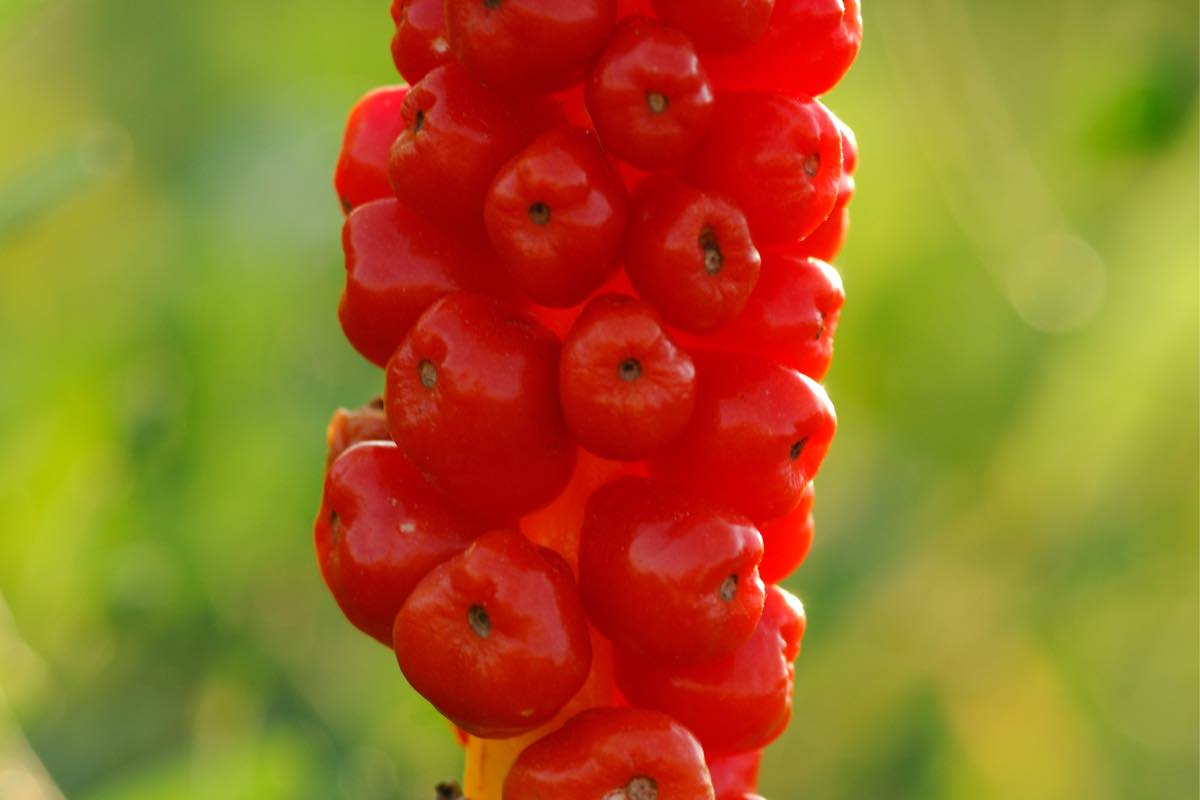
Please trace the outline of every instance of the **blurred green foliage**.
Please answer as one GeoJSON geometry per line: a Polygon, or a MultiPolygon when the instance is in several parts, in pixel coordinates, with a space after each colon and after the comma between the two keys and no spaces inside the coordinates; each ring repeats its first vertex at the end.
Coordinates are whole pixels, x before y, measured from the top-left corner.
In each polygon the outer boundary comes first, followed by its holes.
{"type": "MultiPolygon", "coordinates": [[[[1197,790],[1197,7],[1180,2],[930,0],[868,3],[866,51],[830,104],[857,129],[863,152],[851,243],[840,263],[849,294],[830,383],[842,429],[819,486],[817,546],[790,585],[808,604],[811,627],[799,665],[794,725],[765,758],[763,793],[775,799],[1195,798],[1197,790]]],[[[0,701],[0,798],[428,798],[434,781],[458,771],[459,756],[439,718],[405,687],[389,653],[345,625],[318,580],[308,532],[321,481],[324,422],[335,405],[355,405],[378,389],[380,377],[342,342],[334,312],[341,277],[338,207],[328,184],[346,110],[367,87],[393,81],[385,0],[181,3],[158,0],[3,0],[0,4],[0,701]]]]}

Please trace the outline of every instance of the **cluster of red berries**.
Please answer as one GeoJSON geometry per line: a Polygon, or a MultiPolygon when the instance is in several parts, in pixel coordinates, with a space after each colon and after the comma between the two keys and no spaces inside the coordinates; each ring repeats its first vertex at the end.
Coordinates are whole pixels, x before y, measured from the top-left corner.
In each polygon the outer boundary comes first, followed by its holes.
{"type": "Polygon", "coordinates": [[[334,182],[345,210],[346,283],[338,314],[351,345],[387,372],[383,399],[356,412],[339,412],[330,428],[330,461],[315,536],[322,575],[349,621],[391,649],[409,683],[466,735],[486,739],[525,737],[503,784],[503,800],[743,800],[753,795],[760,754],[790,720],[793,671],[806,621],[800,601],[776,585],[803,562],[812,539],[813,482],[835,432],[835,413],[822,385],[844,294],[832,261],[845,239],[857,150],[851,131],[816,99],[839,81],[857,54],[862,32],[858,0],[394,0],[393,57],[407,85],[366,94],[351,113],[334,182]]]}

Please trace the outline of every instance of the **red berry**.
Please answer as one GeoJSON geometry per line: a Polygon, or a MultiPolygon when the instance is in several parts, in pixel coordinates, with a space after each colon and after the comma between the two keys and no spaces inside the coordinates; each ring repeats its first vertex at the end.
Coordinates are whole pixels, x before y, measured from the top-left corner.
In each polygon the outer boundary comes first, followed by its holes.
{"type": "Polygon", "coordinates": [[[484,198],[495,172],[529,139],[526,125],[500,97],[475,82],[460,65],[451,63],[433,70],[411,88],[403,104],[404,128],[391,147],[389,174],[396,196],[423,215],[450,224],[471,228],[479,225],[484,198]]]}
{"type": "Polygon", "coordinates": [[[862,22],[859,0],[775,0],[775,8],[765,35],[757,42],[743,50],[711,56],[708,60],[709,66],[723,88],[753,90],[771,90],[795,95],[818,96],[833,88],[850,67],[858,53],[862,37],[862,22]]]}
{"type": "Polygon", "coordinates": [[[326,471],[343,452],[358,443],[368,441],[391,441],[387,426],[382,397],[378,397],[369,403],[357,409],[351,410],[340,407],[333,415],[327,427],[326,436],[327,450],[326,471]]]}
{"type": "Polygon", "coordinates": [[[760,528],[764,543],[764,554],[759,569],[762,579],[768,583],[780,583],[804,563],[813,542],[814,530],[812,511],[814,496],[813,482],[809,482],[796,508],[781,517],[762,524],[760,528]]]}
{"type": "Polygon", "coordinates": [[[453,57],[446,39],[443,4],[443,0],[393,0],[391,12],[396,25],[396,32],[391,44],[391,50],[395,66],[402,77],[411,84],[418,82],[430,71],[452,61],[453,57]]]}
{"type": "Polygon", "coordinates": [[[519,286],[537,303],[561,308],[578,304],[599,287],[614,271],[626,224],[628,202],[624,184],[592,136],[583,130],[556,128],[537,139],[503,167],[493,181],[484,206],[484,219],[494,248],[519,286]]]}
{"type": "Polygon", "coordinates": [[[400,86],[389,86],[373,90],[362,97],[356,104],[349,115],[334,178],[335,189],[346,212],[369,201],[392,196],[392,191],[388,177],[388,162],[391,145],[404,128],[404,120],[400,110],[409,88],[400,86]]]}
{"type": "Polygon", "coordinates": [[[568,428],[579,443],[601,457],[622,460],[638,460],[672,442],[686,427],[695,402],[695,371],[691,358],[668,338],[654,310],[647,303],[630,297],[610,294],[595,298],[582,311],[564,341],[560,369],[560,395],[568,428]]]}
{"type": "Polygon", "coordinates": [[[699,149],[691,167],[692,176],[701,186],[729,195],[745,214],[758,244],[784,244],[807,236],[827,217],[835,204],[842,167],[841,138],[834,117],[818,102],[769,93],[732,93],[720,97],[709,134],[699,149]]]}
{"type": "Polygon", "coordinates": [[[580,591],[590,618],[615,645],[657,660],[691,663],[709,660],[731,653],[751,635],[762,613],[764,587],[756,568],[762,556],[762,536],[747,518],[704,500],[644,478],[622,478],[596,491],[587,503],[579,551],[580,591]]]}
{"type": "Polygon", "coordinates": [[[632,703],[672,715],[694,733],[709,756],[753,750],[769,744],[785,729],[791,714],[794,666],[806,624],[801,602],[782,589],[771,585],[767,590],[762,618],[749,640],[730,656],[701,664],[684,666],[652,662],[617,647],[614,658],[618,687],[632,703]]]}
{"type": "Polygon", "coordinates": [[[673,178],[657,175],[643,181],[634,194],[626,245],[626,271],[634,287],[674,326],[695,333],[716,330],[734,319],[744,306],[758,278],[761,260],[741,211],[723,197],[693,188],[673,178]]]}
{"type": "Polygon", "coordinates": [[[742,800],[748,796],[752,796],[757,786],[762,754],[762,750],[753,750],[748,752],[729,755],[709,757],[708,762],[709,770],[717,800],[742,800]]]}
{"type": "Polygon", "coordinates": [[[649,170],[681,167],[703,137],[712,114],[714,99],[708,77],[690,41],[681,31],[636,16],[623,22],[593,68],[587,83],[587,106],[602,141],[609,151],[639,168],[649,170]]]}
{"type": "Polygon", "coordinates": [[[576,715],[558,730],[533,743],[521,753],[504,783],[503,800],[713,800],[713,791],[701,747],[691,733],[665,714],[634,708],[596,708],[576,715]]]}
{"type": "Polygon", "coordinates": [[[577,81],[608,39],[616,19],[616,0],[445,0],[447,32],[453,52],[477,80],[485,84],[522,92],[541,92],[565,87],[577,81]]]}
{"type": "Polygon", "coordinates": [[[661,20],[685,31],[702,51],[713,52],[736,50],[752,44],[762,38],[767,31],[776,0],[653,0],[653,5],[661,20]]]}
{"type": "Polygon", "coordinates": [[[326,478],[323,502],[315,524],[316,548],[322,575],[346,617],[359,629],[391,647],[393,619],[415,585],[435,566],[460,552],[485,529],[479,523],[453,508],[447,500],[429,485],[392,442],[366,442],[346,450],[334,463],[326,478]]]}
{"type": "Polygon", "coordinates": [[[384,367],[410,328],[429,305],[444,295],[458,290],[499,291],[502,274],[483,238],[463,232],[454,235],[421,218],[399,201],[392,198],[371,202],[354,210],[344,224],[343,245],[346,261],[346,283],[339,307],[339,319],[349,342],[370,361],[384,367]]]}
{"type": "Polygon", "coordinates": [[[843,162],[843,173],[839,182],[837,200],[828,218],[796,247],[796,253],[830,262],[834,261],[840,252],[845,242],[849,228],[850,218],[848,206],[855,192],[855,181],[853,175],[856,169],[858,155],[856,138],[851,128],[839,119],[837,121],[842,140],[843,162]]]}
{"type": "Polygon", "coordinates": [[[835,269],[823,262],[782,252],[767,252],[764,257],[760,278],[743,311],[719,336],[704,337],[698,341],[701,346],[754,353],[795,369],[819,381],[828,370],[833,354],[833,341],[845,295],[840,277],[835,269]]]}
{"type": "Polygon", "coordinates": [[[708,353],[697,357],[698,379],[697,403],[688,427],[675,445],[662,451],[647,461],[652,474],[735,509],[759,523],[774,519],[796,507],[807,483],[816,473],[828,449],[836,427],[835,412],[823,387],[800,373],[764,359],[736,353],[708,353]]]}
{"type": "Polygon", "coordinates": [[[558,340],[527,314],[489,297],[460,293],[440,299],[418,321],[388,364],[386,402],[391,434],[430,481],[458,503],[487,519],[501,521],[538,508],[553,499],[568,481],[576,451],[567,434],[558,403],[558,340]]]}
{"type": "Polygon", "coordinates": [[[477,737],[506,738],[531,730],[551,720],[584,683],[592,663],[590,631],[568,567],[559,555],[535,545],[516,532],[498,531],[482,535],[464,552],[434,569],[417,585],[395,619],[393,640],[399,665],[412,686],[450,720],[477,737]]]}

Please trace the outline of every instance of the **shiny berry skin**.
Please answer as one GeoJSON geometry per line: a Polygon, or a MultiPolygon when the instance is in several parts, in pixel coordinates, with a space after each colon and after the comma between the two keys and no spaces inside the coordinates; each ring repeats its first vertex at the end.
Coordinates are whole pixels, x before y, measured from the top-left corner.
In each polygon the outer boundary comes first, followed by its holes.
{"type": "Polygon", "coordinates": [[[363,96],[352,109],[348,119],[334,178],[335,189],[345,212],[370,201],[393,196],[388,176],[388,164],[390,147],[405,125],[401,109],[409,87],[390,86],[376,89],[363,96]]]}
{"type": "Polygon", "coordinates": [[[396,25],[396,31],[391,44],[393,60],[400,75],[411,84],[418,82],[433,69],[454,60],[446,39],[443,6],[443,0],[393,0],[391,12],[396,25]]]}
{"type": "Polygon", "coordinates": [[[784,515],[761,525],[760,529],[764,543],[764,554],[758,570],[763,581],[769,583],[780,583],[802,565],[808,554],[814,538],[814,525],[812,512],[814,497],[813,483],[809,482],[796,508],[784,515]]]}
{"type": "Polygon", "coordinates": [[[682,30],[705,52],[717,52],[737,50],[757,42],[767,32],[776,0],[652,0],[655,11],[664,22],[682,30]]]}
{"type": "Polygon", "coordinates": [[[707,353],[695,355],[698,372],[697,403],[688,427],[674,445],[647,460],[651,474],[730,507],[760,523],[779,517],[796,508],[807,483],[816,473],[828,449],[836,428],[834,409],[823,387],[800,373],[764,359],[737,353],[707,353]]]}
{"type": "Polygon", "coordinates": [[[619,688],[633,704],[667,713],[683,724],[697,737],[709,757],[761,748],[777,738],[787,725],[791,714],[794,666],[805,628],[804,608],[798,599],[776,586],[768,586],[761,621],[748,641],[730,656],[691,666],[652,662],[618,648],[614,651],[615,674],[619,688]]]}
{"type": "Polygon", "coordinates": [[[783,252],[768,252],[764,256],[759,280],[742,313],[719,335],[698,340],[698,345],[747,352],[765,357],[797,370],[818,381],[824,377],[832,360],[834,337],[845,295],[840,276],[834,268],[824,262],[783,252]]]}
{"type": "Polygon", "coordinates": [[[597,708],[581,712],[557,730],[525,748],[513,766],[504,784],[503,800],[713,800],[714,795],[702,749],[690,732],[667,715],[639,708],[597,708]]]}
{"type": "Polygon", "coordinates": [[[625,246],[625,269],[632,284],[662,315],[669,324],[696,334],[716,330],[733,320],[743,308],[758,279],[761,261],[742,212],[725,198],[717,194],[698,190],[670,177],[656,174],[642,182],[635,191],[625,246]]]}
{"type": "Polygon", "coordinates": [[[762,750],[753,750],[748,752],[721,756],[714,756],[707,760],[716,800],[742,800],[748,796],[752,796],[757,786],[762,756],[762,750]]]}
{"type": "Polygon", "coordinates": [[[576,449],[567,434],[558,401],[558,339],[526,313],[490,297],[461,293],[438,300],[418,321],[388,364],[385,400],[392,435],[426,477],[461,506],[489,520],[506,521],[548,503],[561,491],[570,476],[576,449]]]}
{"type": "Polygon", "coordinates": [[[392,643],[392,625],[398,611],[417,583],[434,567],[459,553],[486,529],[480,523],[454,508],[447,499],[429,485],[392,442],[364,442],[345,451],[334,463],[326,478],[323,503],[313,530],[322,576],[347,618],[360,629],[389,647],[392,643]]]}
{"type": "Polygon", "coordinates": [[[623,295],[606,294],[589,301],[564,339],[560,367],[560,395],[567,425],[573,437],[585,448],[606,459],[637,461],[669,444],[686,428],[695,402],[695,368],[689,355],[670,340],[653,308],[643,301],[623,295]]]}
{"type": "Polygon", "coordinates": [[[493,180],[484,205],[484,219],[493,247],[517,284],[537,303],[555,307],[578,305],[608,279],[616,267],[628,215],[628,200],[625,186],[593,136],[586,131],[562,127],[542,135],[509,161],[493,180]]]}
{"type": "Polygon", "coordinates": [[[857,166],[858,153],[856,137],[850,127],[838,119],[838,124],[842,139],[843,161],[843,173],[839,182],[838,196],[833,209],[827,219],[795,247],[795,252],[833,263],[839,254],[846,240],[850,223],[849,204],[853,197],[856,187],[853,175],[857,166]]]}
{"type": "Polygon", "coordinates": [[[597,490],[588,501],[581,533],[579,557],[580,592],[591,621],[616,645],[634,653],[642,653],[655,660],[694,663],[727,655],[745,642],[754,630],[762,613],[764,587],[757,568],[762,555],[762,536],[746,517],[692,495],[644,478],[622,478],[597,490]]]}
{"type": "Polygon", "coordinates": [[[709,66],[722,88],[749,90],[770,90],[801,96],[818,96],[832,89],[849,69],[858,53],[862,38],[861,0],[775,0],[775,8],[767,31],[761,40],[744,49],[707,58],[709,66]]]}
{"type": "Polygon", "coordinates": [[[355,209],[347,219],[342,233],[347,277],[338,312],[346,338],[367,360],[384,367],[418,317],[434,302],[446,294],[461,290],[502,291],[502,271],[482,237],[465,232],[453,234],[423,219],[394,198],[373,201],[355,209]]]}
{"type": "Polygon", "coordinates": [[[593,68],[586,84],[587,107],[602,141],[609,152],[642,169],[651,170],[681,167],[704,136],[713,111],[714,97],[708,76],[687,36],[678,30],[641,17],[624,21],[593,68]]]}
{"type": "Polygon", "coordinates": [[[507,91],[542,92],[565,87],[577,81],[610,36],[616,17],[616,0],[445,0],[447,33],[452,51],[478,81],[507,91]]]}
{"type": "Polygon", "coordinates": [[[398,662],[409,683],[451,721],[477,737],[508,738],[536,728],[553,718],[583,684],[591,666],[591,636],[568,565],[554,552],[540,548],[516,532],[496,531],[484,534],[459,555],[434,569],[416,586],[395,619],[393,638],[398,662]]]}
{"type": "Polygon", "coordinates": [[[451,63],[433,70],[411,88],[402,107],[404,127],[390,150],[389,177],[396,196],[422,215],[446,224],[472,228],[478,226],[485,195],[497,170],[527,142],[528,130],[513,109],[494,93],[475,82],[460,65],[451,63]]]}
{"type": "Polygon", "coordinates": [[[730,196],[744,213],[757,244],[785,244],[806,236],[828,217],[835,203],[842,170],[841,136],[833,116],[819,102],[769,93],[730,93],[719,98],[709,134],[693,159],[690,176],[701,186],[730,196]]]}

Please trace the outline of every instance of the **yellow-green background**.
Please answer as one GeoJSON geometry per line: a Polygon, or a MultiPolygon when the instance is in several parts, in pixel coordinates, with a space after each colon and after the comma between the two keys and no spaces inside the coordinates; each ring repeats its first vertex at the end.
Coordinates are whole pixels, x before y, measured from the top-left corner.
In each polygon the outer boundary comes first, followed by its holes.
{"type": "MultiPolygon", "coordinates": [[[[829,103],[856,128],[863,148],[851,243],[840,263],[849,295],[830,381],[842,428],[819,484],[817,543],[808,564],[788,582],[809,606],[810,630],[798,668],[794,724],[765,760],[763,788],[770,800],[1195,798],[1197,789],[1197,7],[1185,0],[880,0],[868,3],[865,53],[829,103]]],[[[327,414],[377,391],[380,379],[341,339],[334,312],[340,282],[339,209],[328,184],[346,110],[368,87],[393,81],[386,0],[0,0],[0,798],[429,798],[434,780],[457,772],[459,756],[435,714],[407,689],[389,654],[342,621],[315,572],[308,524],[318,501],[327,414]]]]}

